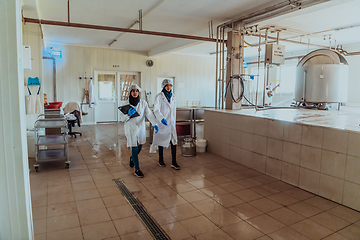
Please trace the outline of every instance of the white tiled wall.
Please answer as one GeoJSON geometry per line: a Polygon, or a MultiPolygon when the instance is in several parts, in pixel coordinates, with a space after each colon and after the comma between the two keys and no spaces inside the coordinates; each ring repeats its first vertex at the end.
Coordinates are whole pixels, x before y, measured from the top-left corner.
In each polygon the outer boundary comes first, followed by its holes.
{"type": "Polygon", "coordinates": [[[208,151],[280,180],[314,193],[360,211],[360,133],[318,126],[314,126],[259,117],[210,110],[206,110],[204,135],[208,143],[208,151]]]}
{"type": "Polygon", "coordinates": [[[345,176],[345,180],[348,181],[358,184],[360,184],[360,158],[348,155],[347,156],[346,167],[345,176]]]}
{"type": "Polygon", "coordinates": [[[320,184],[320,172],[311,170],[306,168],[300,167],[299,183],[299,187],[315,194],[319,194],[320,184]]]}

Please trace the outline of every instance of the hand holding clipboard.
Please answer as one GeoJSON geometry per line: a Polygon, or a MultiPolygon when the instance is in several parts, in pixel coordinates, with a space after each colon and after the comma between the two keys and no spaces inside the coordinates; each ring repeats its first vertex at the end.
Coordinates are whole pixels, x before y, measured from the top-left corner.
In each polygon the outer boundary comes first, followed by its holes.
{"type": "Polygon", "coordinates": [[[130,104],[126,105],[118,107],[118,108],[123,114],[128,115],[126,114],[130,115],[130,118],[136,117],[140,116],[133,107],[132,107],[130,104]],[[134,109],[135,110],[135,111],[134,113],[132,109],[134,109]]]}

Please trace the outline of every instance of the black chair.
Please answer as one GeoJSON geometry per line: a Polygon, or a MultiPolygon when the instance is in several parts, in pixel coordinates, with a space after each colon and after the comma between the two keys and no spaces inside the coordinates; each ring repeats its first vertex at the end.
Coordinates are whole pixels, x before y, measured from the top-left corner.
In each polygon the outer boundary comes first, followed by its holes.
{"type": "MultiPolygon", "coordinates": [[[[72,127],[76,125],[74,124],[78,121],[76,120],[67,120],[68,122],[68,128],[69,130],[68,135],[73,136],[76,138],[76,134],[80,134],[78,135],[82,136],[82,133],[80,132],[74,132],[72,131],[72,127]]],[[[80,128],[80,125],[79,126],[80,128]]]]}
{"type": "Polygon", "coordinates": [[[76,138],[76,134],[80,134],[78,135],[82,136],[82,133],[80,132],[74,132],[72,131],[72,127],[74,127],[76,123],[80,128],[81,116],[80,109],[79,105],[75,102],[68,102],[63,109],[65,114],[69,113],[74,115],[77,118],[73,120],[67,120],[68,122],[68,126],[69,132],[68,130],[68,135],[73,136],[76,138]]]}

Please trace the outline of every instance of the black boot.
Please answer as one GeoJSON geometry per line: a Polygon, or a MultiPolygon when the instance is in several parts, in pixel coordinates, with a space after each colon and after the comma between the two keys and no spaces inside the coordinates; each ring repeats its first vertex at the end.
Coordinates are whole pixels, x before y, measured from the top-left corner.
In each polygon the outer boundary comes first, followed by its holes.
{"type": "Polygon", "coordinates": [[[132,160],[132,157],[130,157],[130,164],[129,165],[132,169],[134,166],[134,164],[132,160]]]}
{"type": "Polygon", "coordinates": [[[159,146],[158,145],[159,159],[159,163],[158,161],[159,166],[163,167],[167,166],[166,165],[163,160],[163,147],[159,146]]]}

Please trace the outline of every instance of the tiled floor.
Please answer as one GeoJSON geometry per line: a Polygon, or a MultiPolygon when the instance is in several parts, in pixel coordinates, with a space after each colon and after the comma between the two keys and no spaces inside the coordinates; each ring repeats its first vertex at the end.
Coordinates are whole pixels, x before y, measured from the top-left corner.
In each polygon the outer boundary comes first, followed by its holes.
{"type": "Polygon", "coordinates": [[[238,164],[208,153],[199,154],[195,157],[182,157],[178,147],[178,162],[182,169],[178,171],[170,168],[170,150],[165,150],[166,168],[157,166],[157,154],[149,154],[149,146],[145,145],[140,155],[140,166],[146,178],[140,179],[135,177],[132,170],[128,166],[130,153],[126,146],[126,141],[122,124],[81,126],[83,136],[69,140],[71,165],[69,170],[63,168],[63,163],[41,163],[39,172],[31,171],[30,175],[35,235],[35,239],[63,240],[94,239],[139,239],[144,240],[152,238],[140,220],[112,181],[115,177],[124,180],[129,189],[137,196],[151,214],[173,240],[182,239],[202,239],[206,240],[249,239],[324,239],[333,240],[360,239],[360,213],[287,184],[238,164]]]}

